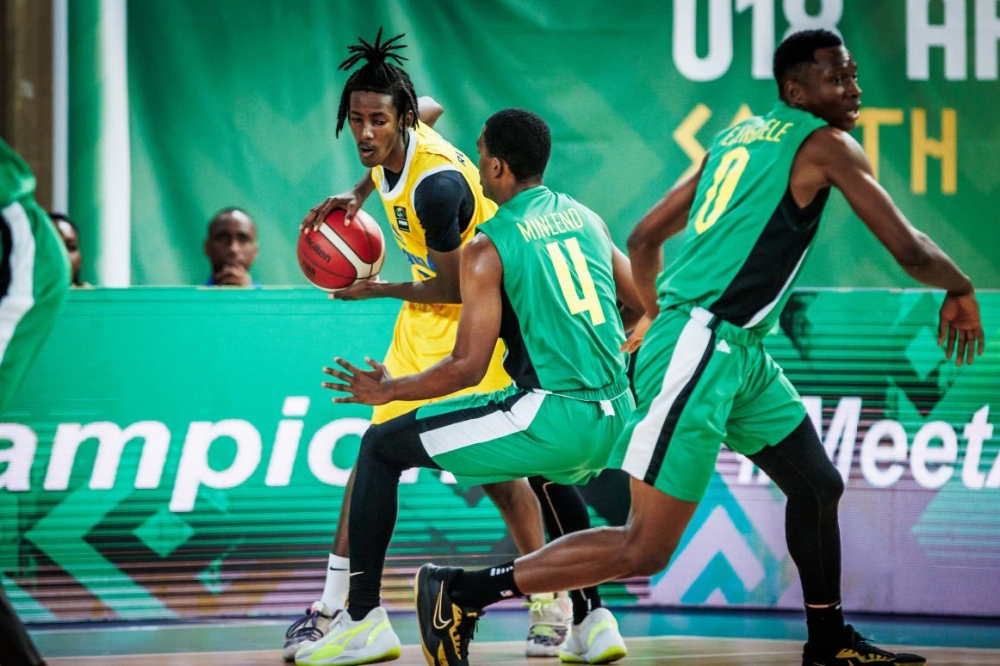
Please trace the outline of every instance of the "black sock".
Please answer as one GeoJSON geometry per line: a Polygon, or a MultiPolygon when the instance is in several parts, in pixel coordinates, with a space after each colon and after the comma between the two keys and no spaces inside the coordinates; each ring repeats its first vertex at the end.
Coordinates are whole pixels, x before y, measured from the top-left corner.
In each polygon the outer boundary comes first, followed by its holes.
{"type": "Polygon", "coordinates": [[[569,594],[573,605],[573,623],[578,625],[583,621],[590,612],[602,607],[602,602],[596,587],[589,587],[582,590],[571,590],[569,594]]]}
{"type": "MultiPolygon", "coordinates": [[[[539,501],[542,511],[543,519],[550,539],[556,539],[566,534],[588,529],[590,525],[590,519],[586,503],[576,487],[556,484],[540,476],[529,478],[532,489],[539,501]]],[[[602,606],[600,595],[595,585],[581,590],[570,590],[570,596],[573,606],[573,624],[580,624],[590,612],[602,606]]]]}
{"type": "Polygon", "coordinates": [[[357,622],[363,620],[373,607],[349,604],[346,610],[352,621],[357,622]]]}
{"type": "Polygon", "coordinates": [[[811,648],[822,653],[831,652],[840,647],[844,636],[844,621],[840,601],[831,606],[819,608],[806,607],[806,615],[808,631],[808,642],[811,648]]]}
{"type": "Polygon", "coordinates": [[[501,565],[472,571],[464,571],[453,579],[448,589],[453,601],[462,607],[480,609],[506,598],[524,596],[517,586],[514,580],[514,561],[512,560],[501,565]]]}

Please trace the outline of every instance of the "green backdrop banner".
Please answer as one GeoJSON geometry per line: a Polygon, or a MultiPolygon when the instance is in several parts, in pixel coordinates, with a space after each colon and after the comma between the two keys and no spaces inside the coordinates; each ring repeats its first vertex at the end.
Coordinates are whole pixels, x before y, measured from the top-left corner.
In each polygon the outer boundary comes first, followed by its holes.
{"type": "MultiPolygon", "coordinates": [[[[788,31],[821,26],[839,30],[859,62],[864,112],[855,135],[870,155],[879,179],[912,221],[938,241],[981,287],[1000,288],[1000,235],[994,198],[1000,184],[997,80],[1000,9],[994,0],[692,0],[494,0],[490,2],[379,0],[348,2],[341,0],[139,0],[128,3],[128,60],[132,150],[133,274],[134,284],[202,284],[209,271],[200,250],[208,219],[223,206],[244,205],[260,223],[261,255],[254,274],[265,284],[303,284],[293,256],[297,225],[311,205],[353,184],[362,173],[349,131],[334,138],[338,100],[347,75],[335,70],[359,35],[371,40],[381,25],[390,34],[405,32],[407,67],[419,94],[431,94],[447,109],[438,128],[473,156],[479,128],[490,113],[510,105],[532,109],[550,122],[555,143],[547,182],[578,197],[605,217],[620,246],[634,224],[680,176],[697,164],[713,135],[747,114],[767,112],[776,96],[769,65],[774,47],[788,31]]],[[[806,286],[891,286],[912,284],[838,196],[801,283],[806,286]]],[[[71,3],[74,54],[93,42],[87,4],[71,3]]],[[[83,186],[73,188],[73,212],[92,230],[101,211],[83,186]]],[[[90,183],[87,140],[73,142],[71,185],[90,183]]],[[[385,276],[398,280],[409,274],[400,256],[390,251],[385,276]]],[[[71,108],[86,116],[86,99],[75,98],[71,108]]],[[[87,85],[75,85],[73,94],[87,95],[87,85]]],[[[378,220],[385,214],[369,205],[378,220]]]]}
{"type": "MultiPolygon", "coordinates": [[[[211,617],[297,614],[318,595],[343,492],[370,409],[331,403],[319,369],[337,355],[358,363],[366,356],[380,358],[388,344],[397,305],[389,301],[333,303],[315,289],[218,290],[187,288],[72,291],[66,309],[14,402],[0,420],[0,580],[20,613],[29,621],[211,617]]],[[[824,445],[849,485],[841,506],[845,606],[853,611],[1000,616],[1000,512],[1000,430],[1000,346],[995,344],[969,368],[946,363],[935,339],[938,295],[920,291],[829,291],[798,291],[766,345],[800,390],[824,445]]],[[[602,587],[607,602],[802,608],[801,592],[783,537],[783,495],[744,458],[723,452],[710,488],[670,567],[661,574],[602,587]]],[[[439,472],[421,470],[403,474],[399,515],[384,582],[389,607],[409,607],[414,567],[428,560],[475,566],[514,554],[503,523],[479,487],[464,491],[439,472]]],[[[621,472],[606,472],[584,489],[595,524],[623,523],[628,510],[628,484],[621,472]]],[[[988,340],[1000,338],[1000,293],[981,294],[988,340]]]]}

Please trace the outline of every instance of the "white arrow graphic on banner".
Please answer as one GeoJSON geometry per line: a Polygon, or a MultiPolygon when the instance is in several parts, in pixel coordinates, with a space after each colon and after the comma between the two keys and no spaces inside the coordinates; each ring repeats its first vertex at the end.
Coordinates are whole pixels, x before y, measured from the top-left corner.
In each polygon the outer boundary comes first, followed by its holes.
{"type": "MultiPolygon", "coordinates": [[[[728,515],[724,508],[716,507],[683,550],[677,554],[663,576],[650,591],[650,600],[655,603],[679,604],[685,593],[698,579],[706,567],[717,554],[722,554],[748,591],[756,588],[765,577],[764,568],[728,515]]],[[[719,589],[712,593],[712,603],[728,602],[719,589]]]]}

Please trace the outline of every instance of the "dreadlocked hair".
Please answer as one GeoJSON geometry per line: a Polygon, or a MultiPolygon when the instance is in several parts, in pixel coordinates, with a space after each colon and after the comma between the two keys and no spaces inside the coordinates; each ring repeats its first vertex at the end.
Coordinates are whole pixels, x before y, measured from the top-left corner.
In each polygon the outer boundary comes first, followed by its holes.
{"type": "Polygon", "coordinates": [[[359,43],[347,47],[352,55],[339,65],[338,70],[348,71],[364,58],[367,62],[349,77],[344,87],[339,106],[336,130],[336,136],[340,134],[349,112],[351,93],[358,91],[364,91],[390,95],[395,109],[400,118],[405,118],[407,113],[412,112],[412,121],[411,126],[415,127],[419,116],[417,98],[412,82],[407,73],[399,66],[388,61],[391,59],[400,65],[406,58],[395,52],[407,46],[397,42],[406,35],[401,34],[382,42],[382,29],[380,26],[374,45],[359,37],[359,43]]]}

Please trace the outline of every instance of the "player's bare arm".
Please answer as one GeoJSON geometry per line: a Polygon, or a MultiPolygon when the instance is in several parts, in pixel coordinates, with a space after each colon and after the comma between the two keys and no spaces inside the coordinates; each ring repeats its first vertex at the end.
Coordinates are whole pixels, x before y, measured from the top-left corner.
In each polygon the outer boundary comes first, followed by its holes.
{"type": "Polygon", "coordinates": [[[663,267],[663,255],[662,246],[665,241],[685,228],[698,183],[708,158],[707,154],[697,172],[675,185],[643,217],[630,234],[627,241],[628,255],[631,262],[632,279],[643,308],[644,315],[636,325],[634,332],[622,349],[630,352],[637,349],[650,323],[658,313],[656,279],[663,267]]]}
{"type": "Polygon", "coordinates": [[[448,252],[439,252],[429,249],[428,254],[434,264],[436,271],[435,277],[422,281],[395,283],[370,280],[359,282],[347,288],[330,294],[330,299],[350,301],[377,298],[394,298],[411,302],[432,304],[439,303],[462,303],[460,284],[460,268],[462,247],[448,252]]]}
{"type": "Polygon", "coordinates": [[[612,268],[616,291],[616,297],[620,304],[619,311],[625,330],[629,331],[633,329],[643,313],[644,309],[632,278],[631,264],[627,255],[614,244],[609,230],[605,223],[604,230],[612,247],[612,268]]]}
{"type": "Polygon", "coordinates": [[[392,379],[377,362],[367,359],[373,370],[362,370],[339,358],[334,359],[341,369],[326,367],[324,372],[344,382],[324,382],[322,387],[351,394],[346,397],[334,398],[334,402],[377,405],[397,400],[419,400],[441,396],[476,385],[485,376],[499,335],[502,307],[500,298],[503,267],[498,252],[487,236],[479,235],[468,244],[462,254],[461,276],[462,294],[465,303],[460,317],[454,350],[449,356],[421,373],[392,379]]]}
{"type": "Polygon", "coordinates": [[[820,187],[835,186],[842,192],[854,211],[906,272],[918,282],[947,291],[939,323],[939,344],[945,344],[947,358],[957,351],[956,363],[971,362],[975,354],[983,354],[984,337],[978,305],[971,281],[936,243],[910,223],[875,179],[868,158],[859,144],[846,132],[831,127],[818,130],[804,143],[794,163],[790,180],[793,195],[800,205],[808,203],[820,187]]]}
{"type": "Polygon", "coordinates": [[[419,116],[420,121],[429,127],[433,127],[436,122],[444,112],[444,108],[435,100],[429,96],[419,96],[417,100],[419,116]]]}

